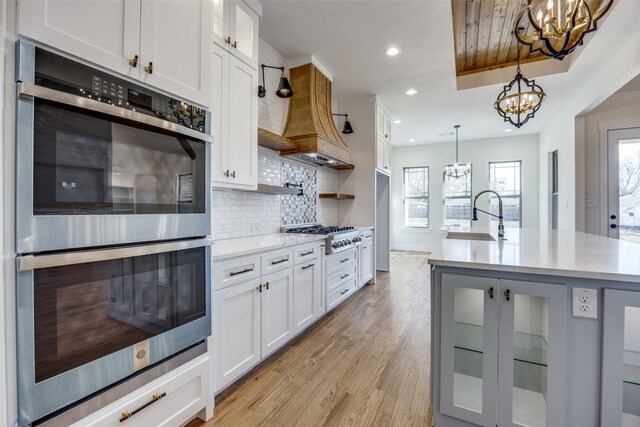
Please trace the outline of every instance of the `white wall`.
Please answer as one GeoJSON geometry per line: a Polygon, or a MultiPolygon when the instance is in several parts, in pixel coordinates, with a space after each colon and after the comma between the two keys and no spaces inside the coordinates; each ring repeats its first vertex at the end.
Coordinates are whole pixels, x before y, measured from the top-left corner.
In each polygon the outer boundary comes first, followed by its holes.
{"type": "MultiPolygon", "coordinates": [[[[454,161],[456,144],[451,143],[431,144],[417,146],[397,147],[392,149],[391,206],[391,249],[431,251],[439,246],[445,234],[441,229],[443,225],[442,192],[442,167],[454,161]],[[426,230],[404,229],[402,207],[403,167],[429,166],[430,228],[426,230]]],[[[538,200],[539,196],[538,155],[538,139],[536,135],[459,142],[459,161],[472,163],[472,195],[489,188],[489,162],[522,160],[522,227],[527,228],[538,228],[538,200]]],[[[480,213],[479,220],[472,226],[489,227],[489,217],[480,213]]],[[[478,199],[478,207],[488,211],[488,197],[478,199]]]]}
{"type": "Polygon", "coordinates": [[[613,16],[623,14],[640,16],[640,2],[634,1],[620,2],[613,8],[603,24],[589,41],[588,45],[572,65],[568,75],[581,82],[573,98],[566,103],[566,107],[547,125],[539,137],[540,155],[540,228],[551,228],[550,215],[548,153],[558,149],[559,171],[559,218],[558,228],[563,229],[579,229],[585,220],[583,212],[576,211],[576,205],[582,206],[584,202],[585,176],[593,170],[584,170],[584,162],[575,162],[582,159],[581,148],[576,146],[576,137],[582,137],[582,122],[578,120],[579,128],[576,132],[576,117],[587,113],[640,73],[640,25],[629,31],[620,31],[613,25],[607,25],[610,20],[617,22],[613,16]],[[597,57],[598,68],[591,67],[588,62],[597,57]]]}

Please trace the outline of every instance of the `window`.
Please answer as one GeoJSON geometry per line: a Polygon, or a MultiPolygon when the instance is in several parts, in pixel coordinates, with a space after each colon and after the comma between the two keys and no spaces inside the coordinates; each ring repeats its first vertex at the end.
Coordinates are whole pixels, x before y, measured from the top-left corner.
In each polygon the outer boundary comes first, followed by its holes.
{"type": "MultiPolygon", "coordinates": [[[[521,161],[507,161],[505,162],[489,162],[489,185],[490,189],[499,193],[502,198],[503,204],[503,220],[505,228],[521,228],[521,161]]],[[[497,197],[491,195],[490,200],[490,212],[495,215],[499,213],[497,197]]],[[[493,229],[498,227],[498,218],[491,217],[489,226],[493,229]]]]}
{"type": "Polygon", "coordinates": [[[467,175],[457,178],[449,177],[443,175],[443,194],[444,228],[455,227],[471,227],[471,208],[472,186],[472,171],[467,175]]]}
{"type": "Polygon", "coordinates": [[[403,195],[404,223],[404,227],[419,228],[429,228],[429,167],[408,167],[404,168],[403,195]]]}

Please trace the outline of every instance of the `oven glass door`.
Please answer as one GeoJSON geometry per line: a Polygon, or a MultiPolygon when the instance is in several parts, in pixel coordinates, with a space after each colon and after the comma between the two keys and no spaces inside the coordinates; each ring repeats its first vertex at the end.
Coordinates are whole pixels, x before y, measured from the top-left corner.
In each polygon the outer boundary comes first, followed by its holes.
{"type": "Polygon", "coordinates": [[[164,133],[156,129],[146,129],[141,125],[117,121],[113,118],[77,108],[36,98],[34,105],[33,194],[33,215],[108,215],[175,214],[204,213],[206,192],[205,177],[205,143],[186,136],[164,133]]]}
{"type": "Polygon", "coordinates": [[[135,345],[144,341],[148,344],[148,364],[155,364],[204,339],[211,333],[210,294],[210,242],[207,238],[192,240],[97,250],[22,257],[18,258],[18,337],[19,399],[21,419],[32,421],[124,379],[145,366],[137,365],[135,345]]]}

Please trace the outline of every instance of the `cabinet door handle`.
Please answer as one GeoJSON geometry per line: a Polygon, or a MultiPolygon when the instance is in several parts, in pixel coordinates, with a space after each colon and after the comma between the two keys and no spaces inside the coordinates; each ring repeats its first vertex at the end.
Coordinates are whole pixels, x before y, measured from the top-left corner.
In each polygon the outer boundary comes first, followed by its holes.
{"type": "Polygon", "coordinates": [[[164,391],[163,393],[159,394],[157,393],[153,394],[152,399],[148,402],[139,407],[131,412],[127,411],[122,412],[121,417],[119,421],[123,422],[132,417],[136,414],[152,404],[158,401],[167,395],[164,391]]]}
{"type": "Polygon", "coordinates": [[[133,67],[134,68],[136,68],[138,63],[138,55],[134,55],[134,58],[128,60],[129,65],[133,67]]]}
{"type": "Polygon", "coordinates": [[[349,276],[349,274],[345,274],[341,276],[341,279],[343,279],[349,276]]]}
{"type": "Polygon", "coordinates": [[[285,262],[286,262],[290,259],[288,258],[284,258],[276,261],[272,261],[271,264],[274,265],[279,264],[285,262]]]}
{"type": "Polygon", "coordinates": [[[345,290],[341,291],[341,295],[343,295],[347,293],[348,291],[349,293],[349,289],[343,289],[345,290]]]}
{"type": "Polygon", "coordinates": [[[268,291],[269,289],[269,282],[266,282],[265,286],[268,291]]]}
{"type": "Polygon", "coordinates": [[[237,275],[247,273],[255,270],[252,268],[246,268],[246,269],[239,271],[230,272],[229,275],[229,276],[233,276],[232,277],[237,275]]]}
{"type": "Polygon", "coordinates": [[[510,301],[510,295],[511,297],[510,291],[511,290],[507,289],[504,291],[504,295],[506,299],[506,301],[510,301]]]}
{"type": "Polygon", "coordinates": [[[340,261],[342,263],[346,262],[350,260],[351,259],[347,258],[340,261]]]}
{"type": "Polygon", "coordinates": [[[260,292],[262,292],[262,285],[260,285],[256,287],[256,291],[257,290],[260,292]]]}
{"type": "Polygon", "coordinates": [[[310,264],[306,266],[302,266],[301,269],[305,270],[314,266],[316,264],[310,264]]]}
{"type": "Polygon", "coordinates": [[[231,171],[227,170],[222,174],[226,177],[229,177],[230,176],[230,172],[231,171]]]}
{"type": "Polygon", "coordinates": [[[148,74],[152,74],[153,72],[153,64],[150,60],[149,65],[144,67],[144,71],[148,73],[148,74]]]}
{"type": "Polygon", "coordinates": [[[231,45],[231,47],[236,48],[237,48],[237,41],[234,41],[231,45]]]}
{"type": "Polygon", "coordinates": [[[493,299],[494,295],[494,288],[492,287],[490,287],[488,291],[489,297],[491,299],[493,299]]]}
{"type": "Polygon", "coordinates": [[[235,178],[236,178],[236,171],[233,171],[232,173],[232,177],[235,178]]]}
{"type": "Polygon", "coordinates": [[[314,250],[313,249],[307,252],[301,253],[300,256],[305,256],[310,255],[314,253],[314,250]]]}
{"type": "Polygon", "coordinates": [[[230,45],[231,43],[231,39],[229,35],[228,37],[224,39],[225,43],[230,45]]]}

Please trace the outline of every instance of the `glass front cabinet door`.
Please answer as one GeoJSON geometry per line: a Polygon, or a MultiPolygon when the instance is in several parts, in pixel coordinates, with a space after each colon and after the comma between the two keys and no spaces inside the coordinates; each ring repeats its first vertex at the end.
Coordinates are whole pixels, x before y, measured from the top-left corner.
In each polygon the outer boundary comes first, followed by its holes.
{"type": "Polygon", "coordinates": [[[605,289],[604,294],[604,321],[602,371],[602,426],[640,426],[640,292],[605,289]]]}
{"type": "Polygon", "coordinates": [[[564,384],[567,288],[563,285],[489,278],[442,273],[442,312],[440,409],[443,414],[483,426],[549,426],[564,425],[564,384]]]}

